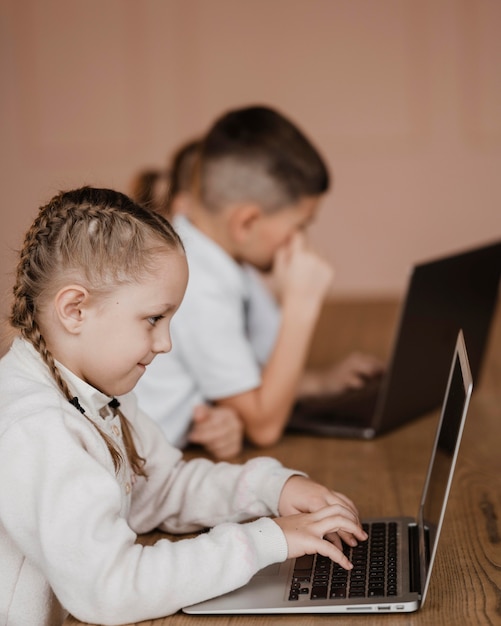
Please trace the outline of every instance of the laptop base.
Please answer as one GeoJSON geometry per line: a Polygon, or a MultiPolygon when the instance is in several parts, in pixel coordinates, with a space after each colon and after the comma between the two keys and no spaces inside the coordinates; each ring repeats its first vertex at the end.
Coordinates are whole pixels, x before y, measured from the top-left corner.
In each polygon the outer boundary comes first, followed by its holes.
{"type": "MultiPolygon", "coordinates": [[[[351,604],[345,599],[312,599],[307,595],[299,595],[297,600],[291,601],[288,597],[296,559],[291,559],[284,562],[271,565],[258,572],[246,586],[224,595],[184,608],[183,612],[190,614],[296,614],[385,613],[401,613],[418,611],[420,604],[420,594],[416,591],[409,591],[410,586],[409,561],[400,564],[401,589],[398,595],[392,596],[370,597],[351,599],[351,604]]],[[[415,527],[415,519],[408,517],[400,518],[382,518],[365,520],[366,523],[389,522],[398,522],[402,544],[402,553],[409,553],[407,528],[411,525],[415,527]]]]}
{"type": "Polygon", "coordinates": [[[327,394],[315,396],[308,396],[297,400],[293,408],[291,416],[287,426],[289,432],[295,431],[327,436],[363,439],[371,439],[376,436],[375,423],[375,414],[382,378],[378,377],[367,382],[362,388],[354,389],[338,394],[327,394]]]}

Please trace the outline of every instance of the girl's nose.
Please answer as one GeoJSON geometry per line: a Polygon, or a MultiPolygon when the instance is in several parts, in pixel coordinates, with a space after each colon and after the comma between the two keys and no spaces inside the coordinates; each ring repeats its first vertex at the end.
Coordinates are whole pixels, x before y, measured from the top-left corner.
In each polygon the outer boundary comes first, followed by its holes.
{"type": "Polygon", "coordinates": [[[166,353],[170,351],[172,347],[170,333],[169,329],[160,329],[160,327],[155,335],[154,343],[152,348],[155,353],[166,353]]]}

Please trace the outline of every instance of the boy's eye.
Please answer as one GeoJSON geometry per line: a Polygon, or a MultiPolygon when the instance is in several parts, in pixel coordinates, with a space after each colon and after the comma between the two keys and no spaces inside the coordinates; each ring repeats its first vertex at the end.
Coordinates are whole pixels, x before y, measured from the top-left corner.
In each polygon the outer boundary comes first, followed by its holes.
{"type": "Polygon", "coordinates": [[[159,315],[155,316],[152,316],[147,318],[147,321],[153,326],[154,326],[158,323],[157,322],[164,318],[164,315],[159,315]]]}

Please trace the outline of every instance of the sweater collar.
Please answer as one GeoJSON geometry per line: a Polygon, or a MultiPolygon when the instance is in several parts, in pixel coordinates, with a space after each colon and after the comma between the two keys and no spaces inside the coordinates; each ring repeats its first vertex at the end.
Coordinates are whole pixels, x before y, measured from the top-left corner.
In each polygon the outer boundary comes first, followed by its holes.
{"type": "Polygon", "coordinates": [[[72,403],[77,409],[89,416],[105,415],[102,410],[116,399],[101,392],[78,377],[62,364],[56,361],[57,366],[68,385],[74,395],[72,403]]]}

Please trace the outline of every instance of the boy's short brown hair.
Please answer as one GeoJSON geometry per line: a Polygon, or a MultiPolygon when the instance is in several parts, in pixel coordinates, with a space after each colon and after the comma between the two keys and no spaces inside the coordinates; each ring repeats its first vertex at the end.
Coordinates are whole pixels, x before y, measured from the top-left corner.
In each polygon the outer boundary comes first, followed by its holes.
{"type": "Polygon", "coordinates": [[[255,202],[266,212],[271,212],[296,203],[306,196],[317,196],[327,191],[329,184],[329,172],[322,158],[314,146],[296,126],[277,111],[262,105],[229,111],[215,122],[203,140],[198,167],[198,188],[201,204],[209,210],[216,211],[234,203],[255,202]]]}

